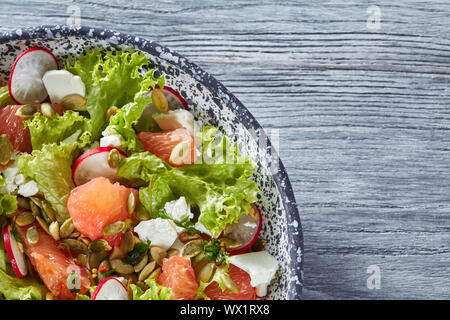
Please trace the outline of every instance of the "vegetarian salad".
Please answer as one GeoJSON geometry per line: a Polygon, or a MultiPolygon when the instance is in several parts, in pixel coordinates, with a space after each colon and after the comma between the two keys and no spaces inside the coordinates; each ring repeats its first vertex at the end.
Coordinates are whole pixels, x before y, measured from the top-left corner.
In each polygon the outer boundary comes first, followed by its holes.
{"type": "Polygon", "coordinates": [[[34,46],[19,55],[12,66],[8,85],[0,88],[0,223],[2,235],[0,239],[0,299],[155,300],[217,300],[256,299],[267,296],[268,287],[278,269],[278,261],[264,250],[265,240],[259,237],[263,217],[256,204],[258,189],[252,178],[254,166],[250,158],[241,154],[238,145],[212,127],[201,127],[176,89],[165,86],[164,75],[152,67],[142,52],[124,50],[102,51],[93,48],[75,59],[60,61],[47,49],[34,46]]]}

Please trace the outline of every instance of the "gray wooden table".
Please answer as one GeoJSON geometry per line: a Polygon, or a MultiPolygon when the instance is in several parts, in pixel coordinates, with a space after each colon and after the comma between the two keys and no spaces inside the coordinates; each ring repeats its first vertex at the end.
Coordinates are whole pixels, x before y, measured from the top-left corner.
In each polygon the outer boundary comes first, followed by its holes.
{"type": "Polygon", "coordinates": [[[31,1],[0,0],[0,31],[8,31],[20,27],[47,24],[66,24],[79,9],[81,25],[108,28],[154,40],[183,54],[220,80],[247,106],[266,129],[280,129],[279,152],[290,174],[303,224],[305,243],[305,299],[335,299],[450,298],[450,1],[266,1],[227,0],[223,1],[141,1],[93,0],[76,1],[37,0],[31,1]],[[378,274],[380,282],[373,281],[378,274]]]}

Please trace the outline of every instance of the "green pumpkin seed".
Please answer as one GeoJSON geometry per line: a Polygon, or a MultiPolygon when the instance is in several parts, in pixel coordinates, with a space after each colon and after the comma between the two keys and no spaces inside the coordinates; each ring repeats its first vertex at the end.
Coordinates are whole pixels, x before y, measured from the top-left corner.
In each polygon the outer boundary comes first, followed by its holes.
{"type": "Polygon", "coordinates": [[[42,200],[38,197],[30,197],[31,202],[33,202],[37,207],[41,209],[43,208],[42,204],[42,200]]]}
{"type": "Polygon", "coordinates": [[[233,249],[237,248],[241,246],[241,244],[240,242],[230,238],[223,238],[219,239],[221,243],[223,243],[227,250],[228,249],[233,249]]]}
{"type": "Polygon", "coordinates": [[[122,221],[117,221],[115,222],[110,224],[104,227],[104,228],[102,231],[103,235],[106,236],[112,236],[117,234],[123,231],[126,223],[122,221]]]}
{"type": "Polygon", "coordinates": [[[19,214],[16,219],[16,224],[20,226],[26,226],[34,222],[35,220],[35,218],[32,212],[26,211],[19,214]]]}
{"type": "Polygon", "coordinates": [[[71,251],[72,251],[76,253],[85,253],[88,251],[88,247],[85,243],[81,241],[76,239],[67,238],[62,240],[62,243],[67,244],[71,251]]]}
{"type": "Polygon", "coordinates": [[[167,255],[167,252],[163,249],[159,247],[155,246],[150,248],[150,254],[153,259],[158,265],[162,265],[163,261],[164,257],[165,259],[167,255]]]}
{"type": "Polygon", "coordinates": [[[43,211],[44,211],[47,216],[52,222],[55,221],[56,221],[56,215],[55,211],[51,208],[51,206],[47,201],[43,200],[44,201],[41,201],[43,211]]]}
{"type": "Polygon", "coordinates": [[[41,215],[41,211],[40,207],[36,205],[35,201],[30,201],[30,204],[31,210],[34,216],[36,217],[41,215]]]}
{"type": "Polygon", "coordinates": [[[89,268],[91,269],[98,268],[100,264],[107,256],[107,252],[94,252],[89,255],[89,268]]]}
{"type": "Polygon", "coordinates": [[[226,288],[233,292],[237,292],[239,291],[236,285],[228,274],[229,273],[223,273],[220,277],[222,281],[226,288]]]}
{"type": "Polygon", "coordinates": [[[109,167],[114,169],[119,167],[120,159],[121,161],[121,156],[118,150],[117,149],[113,149],[109,152],[108,157],[108,163],[109,167]]]}
{"type": "Polygon", "coordinates": [[[29,210],[31,210],[31,208],[30,201],[26,198],[22,197],[18,196],[20,197],[17,197],[18,206],[21,208],[29,210]]]}
{"type": "Polygon", "coordinates": [[[138,204],[136,205],[135,214],[136,218],[140,220],[141,221],[145,221],[150,219],[150,215],[147,211],[142,204],[138,204]]]}
{"type": "Polygon", "coordinates": [[[85,98],[78,94],[72,94],[63,98],[61,101],[65,108],[72,110],[79,111],[85,111],[86,109],[86,100],[85,98]]]}
{"type": "Polygon", "coordinates": [[[112,116],[116,114],[118,110],[118,108],[114,106],[112,106],[107,110],[106,115],[106,122],[109,123],[112,116]]]}
{"type": "Polygon", "coordinates": [[[180,233],[179,238],[181,242],[186,243],[192,240],[199,239],[200,237],[200,235],[199,234],[195,234],[191,235],[189,234],[185,231],[184,231],[180,233]]]}
{"type": "Polygon", "coordinates": [[[88,258],[86,254],[78,254],[77,257],[78,262],[84,267],[86,267],[88,260],[88,258]]]}
{"type": "Polygon", "coordinates": [[[121,241],[120,247],[120,251],[124,253],[127,253],[133,250],[135,244],[134,240],[134,236],[132,232],[133,231],[127,231],[124,235],[121,241]]]}
{"type": "Polygon", "coordinates": [[[160,275],[162,271],[163,270],[159,267],[153,271],[147,278],[148,279],[157,279],[160,275]]]}
{"type": "Polygon", "coordinates": [[[21,253],[25,253],[25,250],[23,244],[19,242],[17,242],[17,243],[19,250],[21,253]]]}
{"type": "Polygon", "coordinates": [[[149,263],[140,271],[138,278],[138,280],[142,281],[146,279],[155,269],[156,265],[156,263],[157,262],[153,261],[149,263]]]}
{"type": "Polygon", "coordinates": [[[41,107],[41,111],[43,115],[49,118],[53,118],[55,116],[55,112],[52,106],[48,103],[42,103],[40,107],[41,107]]]}
{"type": "Polygon", "coordinates": [[[7,135],[6,134],[2,134],[1,136],[0,134],[0,165],[7,165],[11,159],[12,154],[14,149],[7,135]]]}
{"type": "Polygon", "coordinates": [[[116,272],[126,275],[130,274],[134,272],[134,268],[132,265],[124,263],[121,259],[114,259],[110,261],[111,265],[112,268],[116,270],[116,272]]]}
{"type": "Polygon", "coordinates": [[[49,231],[51,236],[52,236],[54,240],[58,241],[60,240],[59,227],[59,223],[57,221],[53,221],[49,226],[49,231]]]}
{"type": "Polygon", "coordinates": [[[168,111],[168,102],[166,97],[162,91],[161,89],[156,88],[152,90],[151,98],[152,96],[152,102],[153,104],[159,112],[163,113],[167,113],[168,111]]]}
{"type": "Polygon", "coordinates": [[[197,240],[192,240],[185,244],[183,247],[181,251],[181,255],[186,258],[191,258],[196,256],[201,253],[204,249],[204,240],[202,239],[195,239],[197,240]]]}
{"type": "Polygon", "coordinates": [[[72,218],[68,218],[70,219],[65,220],[61,226],[60,229],[60,237],[63,238],[68,238],[72,233],[75,229],[74,224],[73,226],[72,218]]]}
{"type": "Polygon", "coordinates": [[[135,211],[136,207],[136,199],[133,192],[130,192],[127,203],[127,207],[128,213],[129,215],[133,215],[135,211]]]}
{"type": "MultiPolygon", "coordinates": [[[[75,231],[71,233],[69,237],[69,238],[73,238],[75,239],[80,237],[81,235],[81,233],[77,231],[75,231]]],[[[85,243],[85,241],[82,242],[85,243]]]]}
{"type": "Polygon", "coordinates": [[[198,271],[196,278],[197,280],[202,281],[206,283],[209,282],[216,268],[216,265],[212,262],[210,262],[206,264],[198,271]]]}
{"type": "Polygon", "coordinates": [[[26,118],[32,118],[34,114],[38,111],[36,106],[27,104],[22,106],[16,111],[15,115],[19,117],[26,118]]]}
{"type": "Polygon", "coordinates": [[[134,266],[134,270],[137,274],[138,273],[147,265],[148,260],[148,256],[146,255],[144,255],[140,262],[134,266]]]}
{"type": "Polygon", "coordinates": [[[89,244],[89,250],[93,252],[107,252],[111,250],[112,248],[106,240],[102,239],[98,239],[93,241],[89,244]]]}
{"type": "Polygon", "coordinates": [[[39,234],[36,227],[35,226],[31,226],[33,227],[28,228],[26,232],[26,236],[28,243],[33,244],[34,244],[38,243],[39,239],[39,234]]]}
{"type": "Polygon", "coordinates": [[[180,252],[178,249],[172,249],[174,248],[170,249],[167,252],[167,257],[169,258],[173,256],[178,256],[180,252]]]}
{"type": "Polygon", "coordinates": [[[36,216],[35,218],[38,222],[41,227],[49,234],[50,234],[49,228],[47,224],[43,218],[39,216],[36,216]]]}

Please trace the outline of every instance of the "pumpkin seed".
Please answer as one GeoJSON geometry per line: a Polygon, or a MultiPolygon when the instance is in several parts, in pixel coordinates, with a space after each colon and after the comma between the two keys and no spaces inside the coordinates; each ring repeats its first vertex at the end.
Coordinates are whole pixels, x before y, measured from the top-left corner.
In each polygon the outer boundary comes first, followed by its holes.
{"type": "Polygon", "coordinates": [[[100,264],[107,256],[107,252],[103,252],[94,252],[90,254],[89,255],[89,268],[93,269],[94,268],[98,268],[100,264]]]}
{"type": "Polygon", "coordinates": [[[39,239],[39,234],[36,227],[35,226],[31,226],[33,227],[28,228],[26,232],[26,236],[28,243],[33,244],[34,244],[38,243],[39,239]]]}
{"type": "Polygon", "coordinates": [[[47,292],[46,295],[46,300],[55,300],[55,298],[51,292],[47,292]]]}
{"type": "Polygon", "coordinates": [[[69,218],[64,221],[60,228],[60,237],[63,238],[67,238],[71,235],[75,228],[72,221],[72,218],[69,218]]]}
{"type": "Polygon", "coordinates": [[[135,214],[136,218],[142,221],[145,221],[150,219],[150,215],[147,211],[142,204],[138,204],[136,205],[135,214]]]}
{"type": "Polygon", "coordinates": [[[41,209],[43,208],[42,204],[42,200],[38,197],[30,197],[31,202],[33,202],[37,207],[41,209]]]}
{"type": "Polygon", "coordinates": [[[132,232],[133,231],[127,231],[124,235],[121,241],[120,246],[120,251],[126,254],[127,253],[133,250],[135,244],[134,240],[134,236],[132,232]]]}
{"type": "Polygon", "coordinates": [[[121,156],[118,150],[117,149],[113,149],[109,152],[108,157],[108,163],[109,167],[114,169],[119,167],[120,159],[121,161],[121,156]]]}
{"type": "Polygon", "coordinates": [[[102,231],[103,235],[106,236],[110,236],[115,235],[119,233],[123,230],[125,226],[125,222],[121,221],[117,221],[115,222],[110,224],[104,227],[104,228],[102,231]]]}
{"type": "Polygon", "coordinates": [[[199,239],[200,237],[200,235],[199,234],[195,234],[191,235],[185,231],[184,231],[180,233],[179,238],[181,242],[186,243],[192,240],[199,239]]]}
{"type": "Polygon", "coordinates": [[[170,249],[167,252],[167,257],[178,256],[180,252],[178,249],[172,249],[174,248],[170,249]]]}
{"type": "Polygon", "coordinates": [[[198,271],[196,278],[198,279],[196,280],[202,281],[206,283],[209,282],[216,268],[216,265],[212,262],[210,262],[206,264],[198,271]]]}
{"type": "Polygon", "coordinates": [[[34,114],[38,111],[36,106],[27,104],[22,106],[16,111],[15,115],[19,117],[26,118],[32,118],[34,114]]]}
{"type": "Polygon", "coordinates": [[[197,240],[192,240],[185,244],[183,247],[181,251],[181,255],[186,258],[191,258],[196,256],[201,253],[204,249],[204,240],[202,239],[195,239],[197,240]]]}
{"type": "Polygon", "coordinates": [[[55,112],[52,106],[48,103],[42,103],[40,107],[43,115],[49,118],[53,118],[55,116],[55,112]]]}
{"type": "Polygon", "coordinates": [[[162,271],[162,270],[160,267],[156,269],[150,274],[151,275],[146,278],[148,279],[157,279],[160,275],[162,271]]]}
{"type": "Polygon", "coordinates": [[[20,197],[17,197],[18,206],[24,209],[31,210],[31,208],[30,201],[26,198],[22,197],[18,196],[20,197]]]}
{"type": "Polygon", "coordinates": [[[236,285],[229,275],[227,274],[229,273],[223,273],[220,277],[222,281],[226,288],[233,292],[238,292],[238,289],[236,285]]]}
{"type": "Polygon", "coordinates": [[[117,271],[119,273],[127,275],[132,273],[134,272],[134,268],[132,265],[124,263],[121,259],[114,259],[110,261],[111,265],[111,267],[117,271]]]}
{"type": "Polygon", "coordinates": [[[219,239],[221,243],[223,243],[227,250],[228,249],[233,249],[237,248],[241,246],[241,244],[240,242],[230,238],[223,238],[219,239]]]}
{"type": "Polygon", "coordinates": [[[65,108],[72,110],[79,111],[85,111],[86,109],[86,100],[85,98],[78,94],[72,94],[63,98],[61,101],[65,108]]]}
{"type": "Polygon", "coordinates": [[[89,250],[88,249],[87,245],[83,242],[77,239],[65,238],[67,239],[63,239],[62,242],[63,243],[69,246],[70,250],[76,253],[85,253],[89,250]]]}
{"type": "Polygon", "coordinates": [[[118,246],[115,246],[112,250],[112,251],[109,258],[112,259],[120,259],[124,257],[125,257],[126,253],[122,252],[118,246]]]}
{"type": "Polygon", "coordinates": [[[168,111],[168,102],[166,97],[160,88],[156,88],[152,90],[152,95],[151,93],[152,101],[153,105],[157,108],[159,112],[163,113],[167,113],[168,111]]]}
{"type": "Polygon", "coordinates": [[[78,254],[77,257],[78,262],[84,267],[86,267],[88,260],[88,258],[86,254],[80,253],[82,254],[78,254]]]}
{"type": "Polygon", "coordinates": [[[110,122],[110,118],[117,113],[118,109],[116,106],[112,106],[107,110],[106,115],[106,122],[108,123],[110,122]]]}
{"type": "Polygon", "coordinates": [[[167,255],[167,252],[163,249],[159,247],[155,246],[150,248],[150,254],[153,259],[158,265],[162,265],[163,261],[164,257],[165,259],[167,255]]]}
{"type": "Polygon", "coordinates": [[[47,216],[52,222],[55,221],[56,221],[56,215],[55,211],[51,208],[51,206],[48,202],[44,200],[45,201],[41,201],[43,211],[44,211],[47,216]]]}
{"type": "Polygon", "coordinates": [[[88,246],[89,246],[91,242],[88,238],[82,237],[78,239],[80,240],[86,244],[88,246]]]}
{"type": "Polygon", "coordinates": [[[256,205],[252,205],[252,206],[250,210],[248,215],[254,220],[257,221],[259,219],[259,215],[258,210],[255,206],[256,205]]]}
{"type": "Polygon", "coordinates": [[[35,218],[32,212],[26,211],[24,211],[17,216],[16,221],[15,221],[17,225],[22,226],[26,226],[34,222],[35,220],[35,218]]]}
{"type": "Polygon", "coordinates": [[[50,234],[49,228],[47,224],[42,217],[38,216],[35,217],[35,218],[38,222],[41,227],[49,234],[50,234]]]}
{"type": "MultiPolygon", "coordinates": [[[[72,232],[69,236],[69,238],[73,238],[75,239],[80,237],[81,235],[81,233],[77,231],[72,232]]],[[[83,242],[86,244],[84,240],[83,242]]]]}
{"type": "Polygon", "coordinates": [[[53,221],[49,226],[49,231],[51,236],[52,236],[54,240],[58,241],[60,240],[59,227],[59,223],[57,221],[53,221]]]}
{"type": "Polygon", "coordinates": [[[136,207],[136,199],[133,192],[130,192],[128,199],[127,206],[128,213],[129,215],[133,215],[135,211],[136,207]]]}
{"type": "Polygon", "coordinates": [[[148,256],[146,255],[144,255],[140,262],[134,266],[134,270],[137,274],[138,273],[147,265],[148,260],[148,256]]]}
{"type": "Polygon", "coordinates": [[[125,224],[123,232],[125,232],[129,230],[132,230],[135,226],[134,221],[131,219],[127,219],[123,222],[125,222],[125,224]]]}
{"type": "Polygon", "coordinates": [[[0,134],[0,165],[7,165],[11,159],[12,154],[14,149],[7,135],[6,134],[2,134],[1,136],[0,134]]]}
{"type": "Polygon", "coordinates": [[[40,207],[36,205],[35,201],[30,201],[30,204],[31,210],[34,216],[36,217],[41,215],[41,211],[40,207]]]}
{"type": "Polygon", "coordinates": [[[140,271],[138,278],[138,280],[142,281],[144,280],[152,273],[156,266],[156,263],[157,262],[153,261],[149,263],[140,271]]]}
{"type": "Polygon", "coordinates": [[[106,240],[102,239],[96,239],[89,244],[89,250],[93,252],[107,252],[111,250],[112,248],[106,240]]]}
{"type": "Polygon", "coordinates": [[[19,250],[21,253],[25,253],[25,250],[23,244],[19,242],[17,242],[17,243],[19,250]]]}

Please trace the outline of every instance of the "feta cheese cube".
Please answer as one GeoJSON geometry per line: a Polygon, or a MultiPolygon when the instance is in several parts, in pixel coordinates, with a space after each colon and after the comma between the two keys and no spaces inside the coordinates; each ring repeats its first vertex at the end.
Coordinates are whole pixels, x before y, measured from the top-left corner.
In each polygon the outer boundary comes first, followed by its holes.
{"type": "Polygon", "coordinates": [[[19,188],[18,193],[23,196],[25,197],[29,197],[37,194],[39,191],[37,184],[35,181],[32,180],[28,182],[20,185],[19,188]]]}
{"type": "Polygon", "coordinates": [[[174,200],[166,203],[164,207],[165,210],[168,216],[172,218],[174,220],[179,222],[187,217],[189,217],[189,219],[191,219],[195,216],[190,212],[190,207],[187,202],[185,198],[186,197],[181,196],[178,200],[174,200]]]}
{"type": "Polygon", "coordinates": [[[150,240],[152,245],[161,247],[165,250],[169,249],[178,237],[178,235],[175,224],[171,220],[159,218],[149,220],[140,222],[134,229],[134,230],[138,235],[141,240],[145,241],[150,240]]]}
{"type": "Polygon", "coordinates": [[[115,147],[119,147],[122,145],[121,142],[121,137],[118,135],[115,134],[111,135],[105,136],[100,139],[100,147],[111,147],[109,146],[115,147]]]}
{"type": "Polygon", "coordinates": [[[50,70],[45,73],[42,79],[44,85],[46,89],[52,103],[60,103],[64,97],[69,96],[67,95],[77,94],[84,97],[85,95],[85,86],[80,77],[74,75],[66,70],[50,70]]]}
{"type": "Polygon", "coordinates": [[[251,285],[257,288],[256,292],[258,296],[262,297],[267,294],[267,288],[271,281],[274,277],[279,265],[277,260],[264,250],[260,252],[255,252],[238,255],[233,256],[229,257],[229,262],[245,271],[250,275],[251,281],[251,285]]]}

